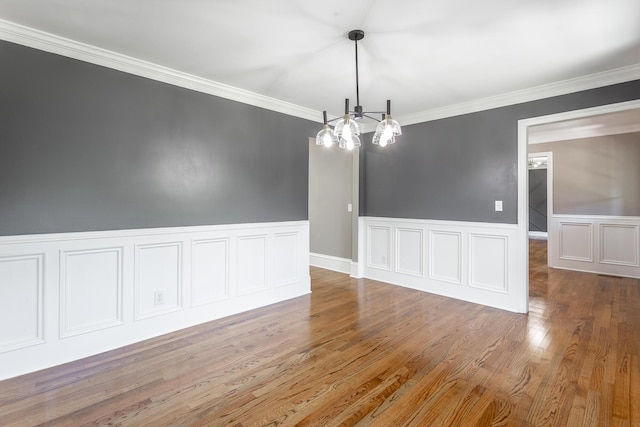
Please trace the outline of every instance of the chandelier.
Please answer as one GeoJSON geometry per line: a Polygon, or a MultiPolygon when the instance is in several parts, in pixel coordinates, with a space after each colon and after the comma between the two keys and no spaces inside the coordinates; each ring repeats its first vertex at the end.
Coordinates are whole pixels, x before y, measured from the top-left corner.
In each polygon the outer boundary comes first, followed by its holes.
{"type": "Polygon", "coordinates": [[[390,106],[390,100],[387,100],[387,105],[386,112],[365,112],[360,104],[359,91],[358,48],[358,41],[363,39],[365,34],[363,30],[353,30],[348,33],[348,39],[354,41],[355,47],[356,105],[353,111],[349,111],[349,99],[345,99],[345,115],[331,120],[327,120],[327,112],[323,110],[323,127],[318,133],[316,137],[316,144],[327,146],[338,144],[340,148],[351,150],[356,147],[361,147],[361,142],[359,137],[361,132],[360,127],[357,121],[364,117],[375,120],[370,114],[383,114],[382,119],[377,126],[371,143],[384,147],[395,142],[395,137],[401,135],[401,128],[398,122],[391,117],[390,106]],[[337,121],[333,129],[330,127],[329,123],[337,121]]]}

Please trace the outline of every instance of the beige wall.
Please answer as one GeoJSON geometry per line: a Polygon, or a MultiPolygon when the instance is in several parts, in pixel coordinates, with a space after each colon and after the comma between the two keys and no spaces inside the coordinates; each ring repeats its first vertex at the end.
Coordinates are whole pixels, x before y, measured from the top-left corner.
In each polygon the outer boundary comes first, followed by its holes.
{"type": "Polygon", "coordinates": [[[555,214],[633,216],[640,216],[640,133],[623,134],[529,145],[529,153],[549,151],[553,152],[553,191],[554,195],[553,208],[555,214]]]}
{"type": "Polygon", "coordinates": [[[343,258],[352,259],[352,213],[347,211],[347,204],[352,203],[355,213],[358,205],[352,201],[354,171],[353,166],[354,158],[358,153],[340,149],[336,145],[330,148],[315,145],[315,137],[309,140],[309,211],[310,233],[310,252],[343,258]]]}

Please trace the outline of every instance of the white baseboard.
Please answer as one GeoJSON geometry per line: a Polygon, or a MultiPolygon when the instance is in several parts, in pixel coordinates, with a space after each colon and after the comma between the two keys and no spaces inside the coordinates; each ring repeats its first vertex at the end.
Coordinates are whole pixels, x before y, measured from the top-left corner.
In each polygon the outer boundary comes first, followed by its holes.
{"type": "Polygon", "coordinates": [[[309,258],[309,221],[288,222],[71,233],[0,237],[0,312],[6,321],[0,322],[0,380],[68,362],[198,324],[310,293],[309,258]]]}
{"type": "Polygon", "coordinates": [[[354,278],[364,278],[364,274],[362,271],[358,262],[351,262],[351,271],[350,276],[354,278]]]}
{"type": "Polygon", "coordinates": [[[347,274],[351,274],[351,265],[352,261],[349,259],[343,258],[327,255],[315,253],[309,253],[309,259],[310,265],[317,267],[323,268],[334,271],[347,274]]]}
{"type": "Polygon", "coordinates": [[[529,230],[528,235],[530,239],[539,240],[547,240],[548,238],[548,233],[546,232],[534,231],[530,231],[529,230]]]}

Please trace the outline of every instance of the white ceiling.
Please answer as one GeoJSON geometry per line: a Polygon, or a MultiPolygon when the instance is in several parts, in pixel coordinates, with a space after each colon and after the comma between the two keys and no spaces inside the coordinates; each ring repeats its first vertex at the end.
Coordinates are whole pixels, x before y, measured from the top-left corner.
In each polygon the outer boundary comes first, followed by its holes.
{"type": "Polygon", "coordinates": [[[0,19],[98,47],[315,110],[340,116],[347,96],[355,106],[354,44],[345,37],[350,29],[363,29],[367,36],[359,42],[361,103],[367,111],[384,110],[386,99],[391,99],[394,116],[398,117],[625,67],[640,64],[640,0],[353,0],[349,1],[269,0],[0,0],[0,19]]]}

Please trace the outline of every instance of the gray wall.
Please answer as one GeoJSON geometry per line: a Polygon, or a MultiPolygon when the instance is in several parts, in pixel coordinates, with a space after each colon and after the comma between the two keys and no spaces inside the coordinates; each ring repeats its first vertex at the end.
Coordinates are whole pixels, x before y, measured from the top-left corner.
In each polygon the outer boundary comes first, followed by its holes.
{"type": "Polygon", "coordinates": [[[540,152],[549,151],[553,153],[553,209],[555,214],[640,216],[640,133],[623,134],[529,145],[529,152],[540,152]]]}
{"type": "Polygon", "coordinates": [[[336,146],[331,147],[317,146],[314,138],[309,140],[309,210],[310,232],[310,252],[315,253],[350,259],[352,258],[352,214],[347,211],[347,204],[352,203],[353,157],[353,152],[340,149],[336,146]]]}
{"type": "Polygon", "coordinates": [[[370,136],[365,137],[366,143],[361,151],[360,215],[367,216],[486,222],[495,223],[517,223],[517,120],[636,99],[640,99],[640,80],[621,84],[474,113],[406,126],[395,144],[382,149],[369,143],[370,136]],[[494,200],[503,200],[504,212],[494,212],[494,200]]]}
{"type": "Polygon", "coordinates": [[[308,137],[317,133],[318,124],[305,120],[188,90],[10,43],[0,41],[0,235],[215,224],[297,220],[307,220],[308,137]]]}
{"type": "Polygon", "coordinates": [[[547,224],[548,220],[547,213],[547,169],[529,169],[529,231],[547,232],[547,224]]]}

